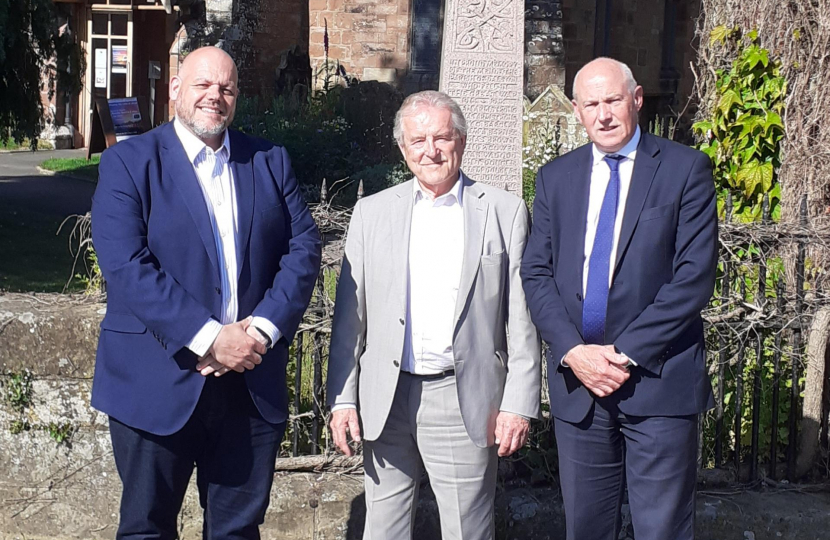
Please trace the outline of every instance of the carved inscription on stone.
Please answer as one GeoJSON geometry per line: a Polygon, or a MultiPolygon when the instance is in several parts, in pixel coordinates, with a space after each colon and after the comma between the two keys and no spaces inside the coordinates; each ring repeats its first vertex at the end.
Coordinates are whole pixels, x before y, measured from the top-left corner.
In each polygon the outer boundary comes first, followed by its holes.
{"type": "Polygon", "coordinates": [[[512,52],[523,45],[523,25],[516,26],[517,14],[523,22],[523,12],[524,4],[514,0],[461,0],[455,3],[454,21],[456,38],[452,41],[455,51],[501,52],[512,52]]]}
{"type": "Polygon", "coordinates": [[[462,108],[468,123],[467,145],[461,169],[472,179],[502,188],[521,196],[523,85],[523,3],[516,0],[447,0],[444,40],[445,46],[442,57],[440,88],[456,100],[462,108]]]}

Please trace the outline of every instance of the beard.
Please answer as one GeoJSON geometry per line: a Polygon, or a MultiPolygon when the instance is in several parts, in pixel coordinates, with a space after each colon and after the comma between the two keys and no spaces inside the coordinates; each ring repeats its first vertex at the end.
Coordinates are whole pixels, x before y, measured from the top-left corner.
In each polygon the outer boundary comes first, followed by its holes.
{"type": "Polygon", "coordinates": [[[221,134],[227,127],[230,123],[230,115],[221,115],[222,120],[218,122],[212,122],[195,119],[195,107],[188,107],[176,100],[175,110],[176,114],[180,121],[198,137],[202,139],[212,137],[221,134]]]}

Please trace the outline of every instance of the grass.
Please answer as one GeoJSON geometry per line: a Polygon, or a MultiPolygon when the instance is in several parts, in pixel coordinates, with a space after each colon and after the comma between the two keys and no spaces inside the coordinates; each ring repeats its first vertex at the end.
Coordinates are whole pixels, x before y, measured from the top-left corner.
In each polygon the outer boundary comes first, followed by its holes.
{"type": "MultiPolygon", "coordinates": [[[[0,150],[12,150],[29,149],[31,144],[29,139],[23,139],[23,141],[19,142],[12,139],[0,139],[0,150]]],[[[37,150],[51,150],[52,146],[47,142],[39,139],[37,142],[37,150]]]]}
{"type": "Polygon", "coordinates": [[[82,158],[54,158],[48,159],[41,163],[40,167],[47,170],[64,173],[68,173],[76,176],[80,176],[97,182],[98,174],[98,165],[100,161],[100,155],[95,155],[89,160],[82,158]]]}
{"type": "MultiPolygon", "coordinates": [[[[29,209],[23,210],[11,204],[0,201],[0,253],[8,255],[0,258],[0,290],[12,292],[61,292],[70,276],[74,258],[69,251],[69,236],[72,225],[64,226],[59,235],[55,235],[63,218],[37,212],[29,209]]],[[[80,291],[84,287],[74,279],[69,291],[75,292],[80,291]]]]}

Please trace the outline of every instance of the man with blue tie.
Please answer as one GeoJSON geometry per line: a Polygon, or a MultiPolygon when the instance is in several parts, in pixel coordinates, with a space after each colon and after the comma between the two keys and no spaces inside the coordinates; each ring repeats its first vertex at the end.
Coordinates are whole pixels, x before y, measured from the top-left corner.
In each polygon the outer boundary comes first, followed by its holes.
{"type": "Polygon", "coordinates": [[[698,415],[712,406],[712,392],[705,365],[703,325],[700,313],[713,293],[717,256],[717,224],[715,191],[709,159],[698,151],[640,131],[637,119],[644,95],[626,64],[602,57],[584,66],[575,76],[573,98],[575,113],[593,142],[546,164],[538,174],[532,232],[522,262],[522,277],[532,318],[550,347],[548,363],[551,410],[555,425],[568,540],[616,540],[621,526],[621,501],[626,486],[637,540],[685,540],[694,538],[694,525],[698,415]]]}
{"type": "Polygon", "coordinates": [[[310,299],[319,268],[321,247],[318,231],[302,197],[284,147],[230,130],[238,95],[236,66],[228,54],[212,46],[190,52],[169,85],[177,114],[175,120],[148,133],[119,143],[102,154],[92,212],[93,239],[108,292],[107,312],[101,324],[91,405],[109,415],[114,457],[123,488],[117,539],[177,539],[177,518],[194,466],[204,518],[204,538],[258,539],[270,495],[274,465],[287,420],[286,368],[289,345],[310,299]]]}

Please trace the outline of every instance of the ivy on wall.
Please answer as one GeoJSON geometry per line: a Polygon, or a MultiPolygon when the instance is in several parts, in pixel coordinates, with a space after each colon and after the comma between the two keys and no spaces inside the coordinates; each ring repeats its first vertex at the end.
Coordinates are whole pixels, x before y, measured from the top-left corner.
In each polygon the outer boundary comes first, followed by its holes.
{"type": "Polygon", "coordinates": [[[731,193],[734,206],[733,219],[743,222],[759,221],[762,217],[762,202],[765,195],[769,197],[772,219],[777,220],[780,216],[780,186],[776,175],[781,163],[781,142],[784,136],[784,126],[782,117],[788,82],[781,76],[780,61],[770,59],[769,51],[759,45],[758,34],[754,30],[743,36],[738,28],[719,26],[710,33],[710,46],[735,47],[737,55],[730,68],[716,70],[716,102],[711,109],[711,117],[695,123],[693,128],[702,141],[697,147],[711,158],[718,191],[718,209],[720,218],[724,218],[726,197],[731,193]]]}

